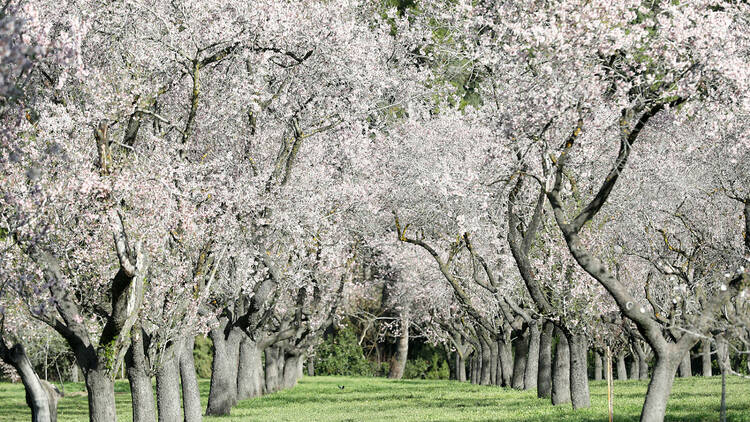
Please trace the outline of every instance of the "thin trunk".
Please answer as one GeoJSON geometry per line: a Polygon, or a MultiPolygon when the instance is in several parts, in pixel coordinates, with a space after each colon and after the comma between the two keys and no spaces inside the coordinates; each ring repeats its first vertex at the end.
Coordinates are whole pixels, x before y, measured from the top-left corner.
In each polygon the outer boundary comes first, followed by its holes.
{"type": "Polygon", "coordinates": [[[720,422],[726,422],[726,375],[729,369],[730,362],[729,359],[729,350],[728,343],[725,337],[721,336],[716,336],[716,344],[717,360],[721,374],[722,382],[720,405],[720,422]]]}
{"type": "Polygon", "coordinates": [[[70,372],[71,370],[70,382],[74,382],[75,383],[79,382],[79,377],[80,369],[76,362],[74,360],[71,366],[70,372]]]}
{"type": "Polygon", "coordinates": [[[597,351],[594,351],[594,379],[595,381],[599,381],[603,379],[603,373],[602,358],[601,354],[597,351]]]}
{"type": "Polygon", "coordinates": [[[617,356],[617,379],[621,381],[627,380],[627,369],[625,359],[625,355],[626,354],[622,353],[617,356]]]}
{"type": "Polygon", "coordinates": [[[524,386],[526,390],[529,390],[537,388],[540,352],[540,338],[541,332],[538,322],[534,322],[529,325],[529,341],[528,354],[524,379],[524,386]]]}
{"type": "Polygon", "coordinates": [[[26,396],[26,401],[31,410],[32,422],[50,422],[56,419],[56,397],[52,401],[41,381],[35,372],[21,344],[17,344],[8,349],[1,337],[0,339],[0,358],[7,363],[15,368],[24,385],[26,396]],[[54,404],[54,413],[52,410],[54,404]]]}
{"type": "Polygon", "coordinates": [[[154,422],[156,414],[156,407],[154,399],[152,383],[145,357],[142,333],[138,324],[132,328],[131,344],[125,355],[125,362],[126,370],[130,385],[132,404],[132,412],[133,422],[154,422]]]}
{"type": "Polygon", "coordinates": [[[711,347],[711,341],[707,339],[703,339],[701,343],[702,370],[703,377],[712,377],[711,347]]]}
{"type": "Polygon", "coordinates": [[[526,367],[526,363],[528,355],[529,341],[529,337],[527,331],[525,331],[513,341],[514,351],[514,364],[513,369],[512,388],[521,390],[524,389],[524,376],[526,367]]]}
{"type": "Polygon", "coordinates": [[[588,347],[588,343],[584,334],[571,334],[569,342],[570,364],[570,388],[572,405],[574,409],[587,408],[591,406],[588,381],[588,365],[587,361],[588,347]]]}
{"type": "Polygon", "coordinates": [[[400,379],[403,377],[408,353],[409,331],[409,322],[407,317],[401,317],[401,332],[397,344],[396,352],[391,361],[388,378],[393,379],[400,379]]]}
{"type": "MultiPolygon", "coordinates": [[[[261,396],[263,393],[263,380],[262,351],[254,341],[245,335],[241,342],[240,347],[239,364],[237,382],[238,400],[261,396]]],[[[308,371],[310,368],[312,358],[308,362],[308,371]]]]}
{"type": "Polygon", "coordinates": [[[537,380],[537,394],[539,398],[550,398],[552,394],[552,356],[551,351],[553,339],[554,326],[552,322],[546,321],[543,325],[540,337],[539,364],[537,380]]]}
{"type": "Polygon", "coordinates": [[[182,393],[184,413],[184,422],[200,422],[202,419],[202,410],[200,402],[200,392],[198,384],[193,352],[195,337],[189,335],[184,341],[179,362],[179,366],[182,389],[182,393]]]}
{"type": "Polygon", "coordinates": [[[306,365],[307,371],[307,376],[311,377],[315,375],[314,364],[314,357],[310,355],[307,359],[307,367],[306,365]]]}
{"type": "Polygon", "coordinates": [[[182,347],[178,344],[173,344],[168,347],[156,372],[157,405],[159,422],[174,422],[181,419],[180,392],[179,361],[182,347]]]}
{"type": "Polygon", "coordinates": [[[570,382],[570,358],[568,341],[560,329],[554,328],[558,335],[558,341],[555,352],[552,373],[552,392],[551,397],[553,405],[567,404],[571,402],[570,382]]]}

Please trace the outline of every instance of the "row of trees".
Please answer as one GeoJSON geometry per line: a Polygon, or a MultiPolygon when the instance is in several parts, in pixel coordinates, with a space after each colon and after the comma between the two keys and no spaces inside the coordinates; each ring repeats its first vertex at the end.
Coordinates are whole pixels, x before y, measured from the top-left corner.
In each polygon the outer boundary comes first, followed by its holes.
{"type": "Polygon", "coordinates": [[[214,354],[207,414],[228,414],[237,400],[293,385],[325,329],[343,315],[388,319],[399,340],[390,376],[402,376],[410,327],[456,351],[458,379],[470,352],[475,381],[537,389],[540,396],[578,408],[589,407],[587,351],[632,347],[643,375],[653,353],[642,421],[662,421],[675,373],[698,342],[714,342],[725,357],[731,347],[747,349],[750,242],[750,135],[749,5],[736,1],[511,2],[430,1],[254,2],[57,2],[5,0],[0,15],[1,46],[0,221],[0,354],[23,378],[37,419],[47,420],[48,397],[23,354],[24,331],[32,321],[50,326],[66,341],[85,377],[91,421],[115,420],[113,375],[124,364],[132,387],[134,420],[165,419],[201,419],[192,351],[195,335],[209,333],[214,354]],[[153,403],[151,377],[157,378],[157,403],[153,403]],[[377,316],[363,304],[379,302],[377,316]]]}

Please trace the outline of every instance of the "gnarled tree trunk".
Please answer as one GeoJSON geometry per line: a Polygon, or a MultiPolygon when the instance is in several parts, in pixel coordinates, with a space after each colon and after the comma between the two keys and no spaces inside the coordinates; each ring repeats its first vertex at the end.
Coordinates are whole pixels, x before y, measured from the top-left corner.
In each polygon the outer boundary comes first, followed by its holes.
{"type": "Polygon", "coordinates": [[[212,329],[209,334],[213,342],[213,350],[214,354],[208,402],[206,415],[229,415],[232,407],[237,403],[237,374],[239,363],[239,348],[243,333],[237,328],[229,326],[227,320],[223,319],[219,326],[212,329]]]}
{"type": "Polygon", "coordinates": [[[539,363],[537,382],[537,394],[539,398],[550,398],[552,394],[552,348],[554,327],[553,323],[549,321],[544,321],[540,338],[539,363]]]}
{"type": "Polygon", "coordinates": [[[56,400],[51,400],[47,392],[39,378],[35,372],[21,344],[17,344],[8,349],[1,336],[0,338],[0,358],[8,364],[15,368],[24,385],[26,396],[26,401],[31,410],[32,422],[54,422],[56,419],[56,405],[54,409],[50,408],[56,403],[56,400]]]}
{"type": "Polygon", "coordinates": [[[557,405],[571,403],[570,382],[570,355],[568,342],[563,332],[557,328],[554,328],[558,335],[558,341],[555,352],[552,374],[552,404],[557,405]]]}
{"type": "Polygon", "coordinates": [[[265,349],[265,391],[268,394],[278,391],[279,387],[279,368],[278,361],[281,357],[279,356],[280,352],[280,348],[271,346],[265,349]]]}
{"type": "Polygon", "coordinates": [[[514,355],[514,361],[512,383],[512,387],[515,389],[524,389],[524,378],[528,353],[528,343],[529,337],[527,331],[525,331],[514,340],[513,339],[514,355]]]}
{"type": "Polygon", "coordinates": [[[540,336],[541,332],[539,324],[535,321],[529,325],[529,341],[528,354],[524,379],[524,386],[526,390],[529,390],[537,388],[540,352],[540,336]]]}
{"type": "Polygon", "coordinates": [[[133,422],[154,422],[156,414],[156,407],[153,392],[153,388],[145,355],[143,334],[138,323],[132,329],[131,340],[131,344],[125,355],[125,363],[130,386],[132,402],[132,412],[133,422]]]}
{"type": "MultiPolygon", "coordinates": [[[[246,336],[241,340],[240,349],[238,375],[237,381],[238,399],[240,400],[248,398],[257,397],[263,395],[263,386],[264,382],[263,378],[262,351],[253,340],[246,336]]],[[[311,359],[308,362],[308,370],[310,369],[311,359]]]]}
{"type": "Polygon", "coordinates": [[[590,407],[590,398],[588,380],[588,366],[587,362],[588,344],[586,337],[582,334],[570,334],[569,339],[570,367],[570,388],[572,405],[574,409],[586,408],[590,407]]]}
{"type": "Polygon", "coordinates": [[[401,321],[401,331],[397,343],[396,352],[391,360],[388,378],[393,379],[400,379],[403,377],[408,353],[409,331],[409,322],[407,317],[402,316],[401,321]]]}
{"type": "Polygon", "coordinates": [[[184,340],[179,362],[179,367],[182,389],[184,417],[184,422],[200,422],[202,419],[202,411],[200,401],[200,392],[198,384],[193,352],[195,337],[191,335],[184,340]]]}
{"type": "Polygon", "coordinates": [[[513,358],[512,343],[508,334],[504,333],[502,337],[498,342],[499,359],[502,370],[502,375],[501,373],[502,380],[501,385],[505,387],[511,387],[512,383],[513,369],[513,358]]]}
{"type": "Polygon", "coordinates": [[[178,421],[181,417],[180,394],[179,362],[181,351],[181,344],[171,344],[165,351],[160,364],[156,371],[156,379],[158,418],[159,422],[163,422],[178,421]]]}

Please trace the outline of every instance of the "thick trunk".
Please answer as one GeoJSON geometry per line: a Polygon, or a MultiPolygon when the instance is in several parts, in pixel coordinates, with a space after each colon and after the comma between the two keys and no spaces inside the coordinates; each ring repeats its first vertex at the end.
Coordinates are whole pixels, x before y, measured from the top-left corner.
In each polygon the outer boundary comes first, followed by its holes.
{"type": "Polygon", "coordinates": [[[482,339],[481,344],[482,351],[480,365],[480,375],[481,373],[480,384],[483,385],[491,385],[491,352],[488,344],[482,339]]]}
{"type": "Polygon", "coordinates": [[[464,358],[458,353],[456,353],[455,356],[456,377],[459,382],[466,382],[466,370],[464,358]]]}
{"type": "Polygon", "coordinates": [[[125,355],[125,363],[130,386],[132,402],[132,410],[133,422],[154,422],[156,414],[156,407],[154,399],[151,377],[149,373],[144,351],[142,334],[139,328],[134,327],[131,337],[131,344],[125,355]]]}
{"type": "Polygon", "coordinates": [[[524,331],[522,335],[520,335],[513,341],[514,355],[514,361],[512,383],[512,387],[515,389],[524,389],[524,378],[528,353],[528,336],[527,331],[524,331]]]}
{"type": "Polygon", "coordinates": [[[32,422],[54,422],[56,419],[56,401],[57,397],[50,397],[41,381],[35,372],[22,346],[17,344],[8,349],[0,337],[0,358],[7,363],[14,367],[23,382],[26,394],[26,401],[31,410],[32,422]]]}
{"type": "Polygon", "coordinates": [[[595,381],[599,381],[603,379],[602,373],[603,375],[602,357],[600,353],[598,351],[594,351],[594,379],[595,381]]]}
{"type": "Polygon", "coordinates": [[[490,350],[490,383],[493,385],[500,385],[502,380],[502,375],[498,376],[498,368],[499,356],[498,345],[496,341],[490,341],[488,345],[490,350]]]}
{"type": "Polygon", "coordinates": [[[535,322],[529,325],[529,343],[524,381],[524,386],[526,390],[536,389],[537,387],[539,364],[540,334],[540,326],[535,322]]]}
{"type": "Polygon", "coordinates": [[[679,369],[679,376],[682,378],[687,378],[692,376],[691,353],[688,351],[684,356],[680,364],[679,369]]]}
{"type": "Polygon", "coordinates": [[[88,396],[89,418],[91,422],[105,422],[117,420],[114,396],[114,383],[112,378],[106,370],[96,369],[85,370],[84,375],[88,396]]]}
{"type": "Polygon", "coordinates": [[[648,388],[640,419],[641,422],[662,422],[665,416],[667,403],[672,387],[679,361],[677,357],[671,356],[668,353],[666,357],[657,356],[656,362],[652,376],[648,388]]]}
{"type": "Polygon", "coordinates": [[[158,419],[159,422],[174,422],[181,419],[180,392],[179,361],[182,347],[178,344],[174,344],[168,347],[156,372],[156,380],[158,419]]]}
{"type": "Polygon", "coordinates": [[[553,334],[554,326],[552,322],[546,321],[543,325],[540,337],[539,362],[537,381],[537,394],[539,398],[550,398],[552,393],[552,356],[551,352],[553,340],[553,334]]]}
{"type": "Polygon", "coordinates": [[[290,354],[285,357],[285,362],[283,376],[283,388],[293,388],[297,384],[299,369],[300,355],[294,354],[290,354]]]}
{"type": "Polygon", "coordinates": [[[265,356],[265,393],[268,394],[278,391],[279,383],[279,378],[278,363],[280,350],[276,347],[269,347],[264,350],[265,356]]]}
{"type": "Polygon", "coordinates": [[[588,345],[585,335],[579,334],[574,334],[569,336],[570,370],[570,389],[572,405],[574,409],[586,408],[591,407],[588,380],[588,365],[587,361],[588,345]]]}
{"type": "MultiPolygon", "coordinates": [[[[254,341],[246,336],[242,339],[240,346],[239,364],[237,382],[238,400],[261,396],[263,393],[263,380],[262,351],[254,341]]],[[[311,359],[308,362],[308,370],[310,369],[311,359]]]]}
{"type": "Polygon", "coordinates": [[[402,317],[401,322],[401,332],[397,344],[396,352],[391,361],[388,378],[393,379],[401,379],[403,376],[408,354],[409,330],[409,322],[407,318],[402,317]]]}
{"type": "Polygon", "coordinates": [[[214,358],[212,364],[212,370],[208,402],[206,415],[229,415],[231,408],[237,401],[237,375],[239,356],[239,345],[244,334],[236,328],[227,330],[226,321],[212,329],[209,334],[213,342],[214,358]]]}
{"type": "Polygon", "coordinates": [[[710,340],[704,339],[701,343],[702,370],[702,375],[705,377],[712,377],[711,349],[711,344],[710,340]]]}
{"type": "Polygon", "coordinates": [[[481,359],[481,347],[473,354],[471,361],[471,380],[472,384],[479,384],[479,372],[480,367],[479,362],[481,359]]]}
{"type": "Polygon", "coordinates": [[[190,336],[184,340],[179,362],[180,378],[181,378],[184,415],[184,422],[200,422],[202,419],[202,410],[200,402],[200,392],[198,384],[193,352],[195,339],[194,336],[190,336]]]}
{"type": "Polygon", "coordinates": [[[618,355],[617,360],[617,377],[619,381],[627,380],[627,370],[624,353],[622,353],[618,355]]]}
{"type": "Polygon", "coordinates": [[[508,335],[504,335],[502,339],[498,341],[499,358],[502,371],[501,375],[502,379],[501,385],[504,387],[511,387],[512,383],[513,365],[513,357],[512,344],[508,335]]]}
{"type": "Polygon", "coordinates": [[[552,405],[558,405],[571,402],[570,383],[570,358],[568,341],[562,331],[556,328],[555,330],[558,334],[558,341],[555,352],[553,366],[552,395],[552,405]]]}

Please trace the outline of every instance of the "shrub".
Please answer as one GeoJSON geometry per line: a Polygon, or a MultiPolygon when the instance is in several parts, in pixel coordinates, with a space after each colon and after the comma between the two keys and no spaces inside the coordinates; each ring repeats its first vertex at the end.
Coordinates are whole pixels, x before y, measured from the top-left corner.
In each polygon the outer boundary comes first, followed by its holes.
{"type": "Polygon", "coordinates": [[[332,335],[326,336],[324,342],[319,345],[316,351],[315,362],[315,368],[316,374],[323,375],[370,376],[374,375],[376,372],[371,364],[365,357],[354,332],[350,327],[344,326],[332,335]]]}

